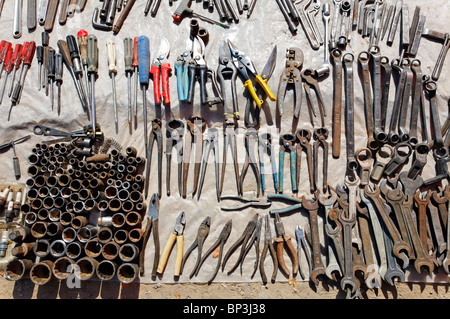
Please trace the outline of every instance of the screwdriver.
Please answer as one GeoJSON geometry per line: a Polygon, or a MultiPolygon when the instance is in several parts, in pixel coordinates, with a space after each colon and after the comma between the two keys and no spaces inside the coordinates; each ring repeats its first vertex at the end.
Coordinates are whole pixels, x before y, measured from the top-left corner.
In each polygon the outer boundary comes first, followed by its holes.
{"type": "Polygon", "coordinates": [[[66,39],[73,65],[74,72],[79,83],[79,86],[83,97],[87,105],[87,99],[82,81],[81,82],[81,77],[83,73],[77,42],[74,36],[69,34],[66,38],[66,39]]]}
{"type": "Polygon", "coordinates": [[[60,115],[61,107],[61,89],[63,70],[63,65],[62,56],[60,53],[56,53],[55,56],[55,80],[57,88],[57,109],[58,115],[60,115]]]}
{"type": "Polygon", "coordinates": [[[67,42],[63,40],[58,40],[57,44],[63,59],[63,61],[66,67],[71,75],[75,85],[77,92],[79,98],[83,109],[86,114],[87,112],[88,120],[89,118],[89,111],[87,108],[87,104],[83,96],[76,76],[74,72],[73,65],[72,61],[70,57],[70,54],[67,42]]]}
{"type": "MultiPolygon", "coordinates": [[[[20,65],[22,60],[21,59],[21,54],[23,50],[23,46],[20,44],[16,44],[13,55],[12,59],[13,67],[13,73],[12,78],[10,82],[9,87],[8,97],[10,97],[12,94],[16,72],[20,65]]],[[[27,44],[27,42],[25,42],[25,47],[27,44]]]]}
{"type": "Polygon", "coordinates": [[[12,44],[10,42],[6,41],[2,41],[1,45],[0,46],[0,71],[1,69],[0,78],[1,78],[3,74],[3,70],[5,65],[5,61],[8,53],[11,49],[12,44]]]}
{"type": "Polygon", "coordinates": [[[3,47],[6,48],[6,51],[4,57],[3,54],[4,49],[2,48],[0,51],[2,52],[0,53],[1,57],[0,58],[2,59],[0,71],[0,80],[3,75],[3,71],[5,70],[8,63],[11,58],[11,56],[10,56],[12,52],[11,49],[11,45],[8,46],[6,45],[3,47]]]}
{"type": "Polygon", "coordinates": [[[132,108],[131,89],[131,78],[133,71],[133,39],[129,37],[125,37],[127,38],[124,38],[124,55],[125,71],[127,79],[128,85],[128,120],[130,132],[130,134],[132,133],[131,106],[132,108]]]}
{"type": "Polygon", "coordinates": [[[55,74],[55,50],[51,47],[48,52],[47,76],[48,84],[50,88],[50,100],[51,108],[53,111],[54,107],[54,90],[53,92],[54,87],[53,82],[54,84],[55,74]]]}
{"type": "Polygon", "coordinates": [[[134,78],[134,84],[133,109],[133,113],[135,120],[135,130],[137,127],[138,122],[137,119],[137,101],[138,81],[138,65],[139,67],[138,60],[138,37],[135,37],[133,41],[133,58],[134,78]]]}
{"type": "Polygon", "coordinates": [[[47,74],[46,66],[48,62],[48,53],[49,37],[49,33],[46,31],[45,31],[41,33],[41,39],[44,52],[43,53],[43,58],[44,74],[43,74],[41,87],[46,89],[46,95],[48,95],[48,89],[46,84],[47,74]]]}
{"type": "Polygon", "coordinates": [[[44,50],[43,46],[38,46],[36,50],[36,54],[38,63],[38,91],[42,90],[41,89],[41,80],[42,70],[43,60],[44,50]]]}
{"type": "MultiPolygon", "coordinates": [[[[86,30],[81,29],[77,34],[79,49],[80,50],[81,60],[83,67],[84,75],[83,73],[84,80],[85,78],[86,94],[90,96],[88,79],[87,66],[87,38],[88,34],[86,30]]],[[[89,104],[89,99],[88,102],[89,104]]]]}
{"type": "MultiPolygon", "coordinates": [[[[6,58],[5,66],[4,70],[6,71],[6,75],[3,80],[3,83],[1,88],[0,97],[0,106],[1,104],[3,99],[4,93],[6,86],[7,80],[11,72],[13,67],[12,58],[13,54],[13,50],[10,50],[7,55],[6,58]]],[[[0,71],[3,73],[3,70],[0,71]]]]}
{"type": "Polygon", "coordinates": [[[150,50],[149,43],[149,38],[146,36],[140,36],[138,40],[138,55],[139,75],[139,79],[142,92],[143,100],[143,107],[144,129],[144,134],[145,152],[148,157],[148,147],[147,142],[148,138],[147,131],[147,105],[146,92],[148,88],[149,82],[150,61],[149,50],[150,50]]]}
{"type": "Polygon", "coordinates": [[[106,46],[107,44],[107,55],[109,74],[111,78],[112,84],[113,105],[114,111],[114,118],[116,129],[116,133],[118,133],[118,118],[117,107],[116,96],[115,77],[117,73],[116,60],[116,55],[115,42],[112,40],[108,40],[106,46]]]}
{"type": "Polygon", "coordinates": [[[90,91],[91,97],[90,95],[91,100],[90,104],[91,108],[91,115],[93,135],[95,138],[96,134],[96,120],[95,97],[95,92],[94,88],[95,84],[95,79],[97,75],[98,71],[98,54],[97,39],[95,35],[89,35],[87,38],[87,71],[89,75],[90,79],[90,91]]]}
{"type": "Polygon", "coordinates": [[[15,87],[13,93],[11,97],[11,104],[10,109],[8,115],[8,122],[10,119],[10,117],[13,106],[17,103],[20,97],[24,84],[26,76],[27,73],[30,68],[35,52],[36,46],[36,42],[32,41],[26,44],[26,53],[24,57],[22,65],[23,65],[22,71],[20,75],[20,79],[18,85],[17,83],[15,87]]]}

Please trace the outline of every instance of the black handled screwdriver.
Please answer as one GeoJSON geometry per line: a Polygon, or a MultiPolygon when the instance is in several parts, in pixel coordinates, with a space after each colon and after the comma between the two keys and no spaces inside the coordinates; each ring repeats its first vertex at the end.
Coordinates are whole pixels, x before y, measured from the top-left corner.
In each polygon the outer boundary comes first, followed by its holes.
{"type": "Polygon", "coordinates": [[[87,38],[87,72],[90,78],[90,91],[91,97],[90,95],[91,116],[93,135],[95,138],[96,134],[96,120],[95,97],[95,80],[98,73],[98,50],[97,39],[95,35],[89,35],[87,38]]]}

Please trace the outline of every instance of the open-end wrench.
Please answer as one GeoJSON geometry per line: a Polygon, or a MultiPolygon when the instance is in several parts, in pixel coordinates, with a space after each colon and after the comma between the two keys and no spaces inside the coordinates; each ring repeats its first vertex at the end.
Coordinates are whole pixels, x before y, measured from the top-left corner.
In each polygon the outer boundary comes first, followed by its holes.
{"type": "MultiPolygon", "coordinates": [[[[447,248],[446,254],[444,259],[442,265],[444,269],[447,274],[450,274],[450,227],[447,226],[450,225],[450,214],[448,211],[448,205],[447,207],[447,219],[445,222],[447,232],[446,236],[447,248]]],[[[450,196],[450,188],[447,186],[444,191],[445,192],[447,197],[450,196]]]]}
{"type": "Polygon", "coordinates": [[[333,104],[332,127],[332,154],[333,158],[339,158],[340,154],[341,140],[341,125],[342,103],[342,54],[341,50],[337,49],[333,49],[331,52],[331,56],[333,68],[333,104]]]}
{"type": "Polygon", "coordinates": [[[415,192],[414,198],[418,208],[418,226],[419,236],[422,243],[423,247],[428,247],[428,235],[427,230],[428,226],[427,213],[427,209],[432,195],[429,190],[424,194],[419,191],[415,192]]]}
{"type": "Polygon", "coordinates": [[[370,175],[372,164],[372,153],[370,149],[368,148],[359,148],[355,153],[355,157],[358,163],[360,170],[359,174],[360,178],[360,185],[364,186],[370,183],[370,175]]]}
{"type": "MultiPolygon", "coordinates": [[[[431,219],[431,225],[433,229],[434,239],[435,237],[437,248],[437,254],[442,255],[446,249],[446,242],[444,237],[444,233],[443,229],[441,225],[438,209],[435,205],[430,204],[428,205],[429,215],[431,219]]],[[[432,192],[432,197],[436,194],[436,190],[432,192]]],[[[434,200],[432,203],[434,204],[434,200]]]]}
{"type": "Polygon", "coordinates": [[[402,282],[406,281],[405,280],[405,275],[404,273],[399,267],[393,253],[393,245],[392,241],[387,232],[388,231],[384,231],[383,234],[386,247],[387,263],[387,270],[385,276],[384,275],[384,280],[391,285],[394,285],[394,279],[398,279],[402,282]]]}
{"type": "Polygon", "coordinates": [[[395,256],[400,259],[407,263],[409,257],[411,253],[411,247],[402,239],[400,234],[398,230],[389,215],[380,196],[380,190],[378,186],[374,184],[374,189],[372,190],[370,185],[366,185],[364,189],[365,195],[371,199],[378,212],[382,218],[384,223],[386,227],[389,232],[389,234],[393,241],[393,251],[395,256]]]}
{"type": "Polygon", "coordinates": [[[316,198],[312,199],[308,199],[305,197],[303,197],[302,202],[303,207],[308,211],[310,223],[312,241],[311,239],[312,249],[312,256],[313,254],[312,263],[312,269],[310,273],[310,277],[311,281],[318,285],[318,279],[317,279],[319,275],[325,275],[326,270],[322,260],[320,246],[318,216],[319,202],[316,198]]]}
{"type": "Polygon", "coordinates": [[[439,213],[441,218],[442,224],[446,229],[448,225],[447,221],[448,219],[448,202],[450,194],[449,193],[449,187],[447,184],[446,188],[439,193],[435,191],[433,193],[432,197],[434,202],[438,205],[439,213]]]}
{"type": "Polygon", "coordinates": [[[366,274],[365,282],[369,289],[377,288],[381,288],[381,283],[382,279],[379,273],[379,268],[373,248],[369,223],[370,218],[369,213],[367,207],[362,207],[358,202],[358,223],[361,230],[361,237],[364,255],[366,266],[365,274],[366,274]]]}
{"type": "Polygon", "coordinates": [[[387,270],[387,261],[386,250],[384,241],[383,230],[380,222],[377,215],[374,205],[364,193],[364,190],[360,189],[360,197],[362,201],[366,206],[368,210],[374,232],[375,241],[376,245],[380,264],[379,271],[380,276],[383,278],[387,270]]]}
{"type": "Polygon", "coordinates": [[[328,237],[332,240],[336,255],[341,271],[344,272],[345,262],[345,255],[343,246],[342,235],[342,226],[339,220],[339,215],[342,210],[337,207],[333,207],[329,212],[327,218],[327,222],[324,227],[325,227],[325,231],[328,237]],[[328,221],[328,219],[335,222],[336,226],[337,227],[333,227],[328,221]]]}

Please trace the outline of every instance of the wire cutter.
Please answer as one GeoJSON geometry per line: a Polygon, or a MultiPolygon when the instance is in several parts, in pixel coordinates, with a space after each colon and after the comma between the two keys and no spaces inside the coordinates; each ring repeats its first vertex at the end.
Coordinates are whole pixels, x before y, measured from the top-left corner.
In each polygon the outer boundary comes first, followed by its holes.
{"type": "Polygon", "coordinates": [[[327,182],[328,160],[328,143],[325,141],[328,137],[328,130],[324,127],[315,129],[314,130],[313,136],[315,140],[313,147],[314,153],[313,151],[314,165],[314,175],[315,185],[317,185],[318,175],[317,177],[318,171],[318,148],[321,147],[323,151],[322,170],[323,168],[322,188],[325,193],[327,190],[327,182]]]}
{"type": "Polygon", "coordinates": [[[147,222],[146,226],[143,240],[142,249],[140,255],[139,265],[140,269],[140,276],[143,276],[145,272],[144,262],[145,260],[145,251],[150,235],[151,230],[153,230],[153,238],[155,247],[154,256],[154,261],[152,271],[152,277],[156,276],[157,267],[159,263],[160,253],[159,227],[159,217],[158,219],[159,211],[159,200],[157,194],[153,194],[151,198],[147,213],[147,222]]]}
{"type": "Polygon", "coordinates": [[[298,198],[282,194],[268,194],[267,199],[271,201],[279,200],[293,203],[291,205],[285,208],[279,209],[274,209],[269,211],[270,214],[283,214],[292,212],[299,209],[303,207],[302,204],[302,198],[298,198]]]}
{"type": "Polygon", "coordinates": [[[148,140],[148,144],[146,157],[146,172],[144,184],[145,198],[147,198],[148,194],[150,177],[151,163],[153,147],[155,140],[157,144],[158,158],[158,197],[161,198],[162,188],[162,156],[163,150],[162,152],[163,147],[162,134],[161,129],[162,123],[160,119],[154,119],[152,122],[152,129],[148,140]]]}
{"type": "Polygon", "coordinates": [[[230,117],[234,118],[238,121],[240,118],[239,112],[238,101],[236,91],[236,80],[238,72],[235,66],[232,62],[230,51],[227,46],[227,45],[224,41],[219,49],[219,65],[217,71],[217,79],[221,88],[221,94],[222,94],[225,119],[227,119],[230,117]],[[226,81],[230,81],[231,86],[232,104],[232,112],[228,105],[229,101],[226,96],[226,81]]]}
{"type": "Polygon", "coordinates": [[[240,253],[234,266],[228,271],[227,275],[229,275],[234,272],[234,271],[238,266],[244,254],[245,248],[257,226],[258,214],[256,214],[248,223],[243,233],[230,248],[225,255],[224,260],[222,264],[222,271],[224,271],[225,266],[228,260],[237,248],[242,245],[240,253]]]}
{"type": "Polygon", "coordinates": [[[276,277],[278,270],[278,261],[276,253],[274,248],[271,231],[269,221],[269,215],[265,215],[265,221],[264,240],[264,244],[263,249],[261,253],[260,264],[259,269],[260,267],[260,273],[263,283],[266,284],[267,282],[267,277],[265,271],[264,263],[268,250],[269,250],[272,260],[274,267],[271,279],[271,282],[275,282],[276,277]]]}
{"type": "Polygon", "coordinates": [[[166,138],[167,136],[166,151],[167,173],[166,178],[167,196],[170,196],[170,182],[171,168],[172,150],[175,146],[177,150],[178,176],[178,184],[180,195],[182,191],[182,162],[183,146],[184,124],[181,120],[173,119],[166,123],[166,138]]]}
{"type": "Polygon", "coordinates": [[[277,248],[276,247],[278,263],[281,270],[288,279],[290,274],[290,273],[285,263],[283,255],[284,247],[287,246],[287,251],[292,261],[292,270],[293,278],[295,278],[297,274],[299,266],[299,262],[297,252],[291,240],[291,236],[286,235],[283,222],[282,222],[278,213],[275,213],[275,228],[277,236],[274,240],[276,244],[277,248]]]}
{"type": "Polygon", "coordinates": [[[302,271],[300,262],[301,258],[301,251],[302,245],[305,252],[305,256],[306,256],[309,268],[310,270],[311,268],[311,253],[309,249],[309,245],[306,242],[305,238],[305,234],[302,228],[298,225],[297,224],[295,231],[296,238],[297,242],[297,251],[299,270],[300,275],[303,280],[306,278],[304,272],[302,271]]]}
{"type": "Polygon", "coordinates": [[[207,136],[206,141],[205,151],[203,155],[201,174],[199,187],[198,189],[197,200],[199,200],[204,181],[207,163],[211,149],[214,153],[215,168],[216,184],[216,191],[217,201],[220,201],[219,188],[219,160],[218,137],[218,129],[214,128],[209,128],[207,136]]]}
{"type": "Polygon", "coordinates": [[[186,124],[189,132],[185,136],[185,144],[183,154],[183,184],[182,197],[185,198],[187,191],[187,181],[188,177],[191,153],[193,145],[195,142],[194,165],[194,182],[192,196],[196,193],[200,171],[203,149],[203,134],[205,130],[207,125],[206,120],[201,117],[197,116],[193,116],[187,120],[186,124]]]}
{"type": "Polygon", "coordinates": [[[211,221],[211,217],[208,216],[203,220],[198,229],[197,236],[196,240],[192,244],[186,251],[181,265],[180,274],[182,274],[186,260],[195,248],[198,248],[198,254],[196,263],[193,270],[189,276],[189,280],[193,277],[197,270],[200,265],[202,251],[204,242],[209,233],[210,229],[211,221]]]}
{"type": "Polygon", "coordinates": [[[317,113],[315,111],[313,107],[311,90],[314,90],[316,94],[318,105],[318,107],[321,119],[321,126],[324,127],[325,123],[324,117],[327,117],[324,100],[317,80],[318,76],[317,72],[310,69],[306,69],[301,74],[305,91],[308,108],[310,115],[311,121],[314,125],[313,117],[317,117],[317,113]]]}
{"type": "Polygon", "coordinates": [[[220,234],[217,240],[205,253],[200,262],[196,270],[195,276],[197,276],[200,269],[204,262],[212,252],[216,250],[217,247],[219,247],[219,254],[216,267],[211,277],[208,281],[208,284],[211,284],[218,272],[222,261],[224,246],[231,232],[232,228],[232,220],[229,220],[225,225],[220,233],[220,234]]]}
{"type": "Polygon", "coordinates": [[[235,200],[243,202],[243,204],[241,205],[230,207],[221,207],[221,210],[226,211],[233,211],[242,210],[251,207],[256,208],[265,209],[271,206],[271,202],[264,199],[260,200],[254,199],[250,199],[239,196],[227,195],[229,196],[221,196],[220,200],[235,200]]]}
{"type": "Polygon", "coordinates": [[[259,257],[260,259],[259,252],[259,247],[261,234],[262,222],[262,217],[259,217],[254,231],[251,238],[250,239],[247,246],[244,251],[244,252],[240,261],[240,273],[242,276],[242,269],[245,258],[248,253],[253,245],[255,247],[256,259],[254,265],[254,269],[251,275],[251,279],[253,278],[256,273],[259,263],[259,257]]]}
{"type": "Polygon", "coordinates": [[[260,185],[261,181],[255,152],[255,146],[258,140],[257,131],[253,128],[249,128],[245,134],[244,138],[246,151],[246,155],[244,164],[241,173],[240,177],[241,193],[241,197],[243,194],[243,189],[244,179],[248,170],[248,168],[251,164],[252,169],[254,173],[257,184],[256,183],[257,191],[257,197],[261,196],[260,195],[260,190],[261,186],[260,185]]]}
{"type": "Polygon", "coordinates": [[[277,114],[281,117],[284,111],[284,104],[286,92],[289,84],[293,84],[294,86],[295,105],[294,108],[294,116],[297,120],[299,117],[302,100],[302,91],[301,86],[302,80],[300,71],[302,67],[304,59],[303,52],[299,48],[294,47],[287,49],[286,60],[285,68],[280,78],[277,96],[277,114]]]}
{"type": "Polygon", "coordinates": [[[183,257],[184,232],[185,224],[185,213],[181,212],[177,218],[175,223],[174,230],[170,235],[163,249],[158,265],[157,269],[157,273],[163,274],[166,265],[170,254],[176,240],[177,246],[177,251],[174,269],[174,276],[179,276],[183,257]]]}
{"type": "Polygon", "coordinates": [[[314,177],[313,154],[313,150],[310,143],[311,137],[312,135],[310,131],[306,129],[301,129],[296,132],[297,141],[296,152],[297,152],[296,159],[297,160],[296,165],[296,174],[297,186],[300,182],[301,162],[301,153],[305,151],[306,157],[309,177],[310,187],[310,191],[313,192],[316,190],[316,186],[314,177]]]}
{"type": "Polygon", "coordinates": [[[253,63],[249,57],[245,53],[238,51],[236,47],[232,44],[230,40],[227,40],[231,53],[233,63],[238,70],[244,81],[244,85],[249,91],[259,109],[261,108],[263,101],[259,99],[254,88],[251,80],[249,76],[248,71],[254,76],[256,81],[263,89],[265,93],[266,93],[270,100],[275,101],[277,100],[267,85],[266,81],[261,76],[256,70],[253,63]]]}
{"type": "Polygon", "coordinates": [[[272,137],[271,133],[263,133],[259,135],[259,147],[258,147],[260,166],[260,171],[261,183],[262,195],[264,195],[265,187],[265,177],[264,162],[263,157],[265,152],[269,156],[272,168],[272,173],[274,185],[275,192],[278,192],[278,177],[275,156],[275,152],[272,143],[272,137]]]}
{"type": "Polygon", "coordinates": [[[150,69],[150,73],[153,77],[154,94],[155,102],[155,107],[160,107],[161,103],[160,78],[162,82],[162,94],[164,101],[165,105],[170,105],[169,82],[169,77],[172,70],[170,64],[168,60],[168,56],[170,51],[170,45],[166,38],[162,37],[161,40],[156,58],[154,58],[153,62],[150,69]]]}
{"type": "Polygon", "coordinates": [[[294,134],[288,133],[289,134],[284,134],[280,136],[280,146],[281,146],[279,154],[279,187],[278,192],[283,194],[283,182],[284,168],[285,154],[287,151],[290,155],[290,166],[291,184],[292,192],[297,192],[296,173],[296,153],[295,146],[296,138],[294,134]]]}

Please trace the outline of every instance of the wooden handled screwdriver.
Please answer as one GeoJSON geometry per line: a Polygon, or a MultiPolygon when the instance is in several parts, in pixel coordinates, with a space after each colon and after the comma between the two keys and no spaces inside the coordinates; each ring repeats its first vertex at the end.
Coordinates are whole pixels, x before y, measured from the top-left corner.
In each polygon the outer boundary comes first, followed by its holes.
{"type": "Polygon", "coordinates": [[[118,116],[117,107],[116,94],[115,77],[117,73],[116,60],[116,55],[115,42],[112,40],[108,40],[107,43],[107,54],[108,68],[109,74],[111,78],[112,84],[113,110],[114,108],[114,118],[116,130],[116,133],[118,133],[118,116]]]}
{"type": "Polygon", "coordinates": [[[128,89],[128,120],[130,132],[130,135],[132,132],[132,122],[131,115],[132,111],[131,84],[131,79],[133,72],[133,39],[127,36],[124,40],[124,55],[125,71],[127,79],[128,89]]]}

